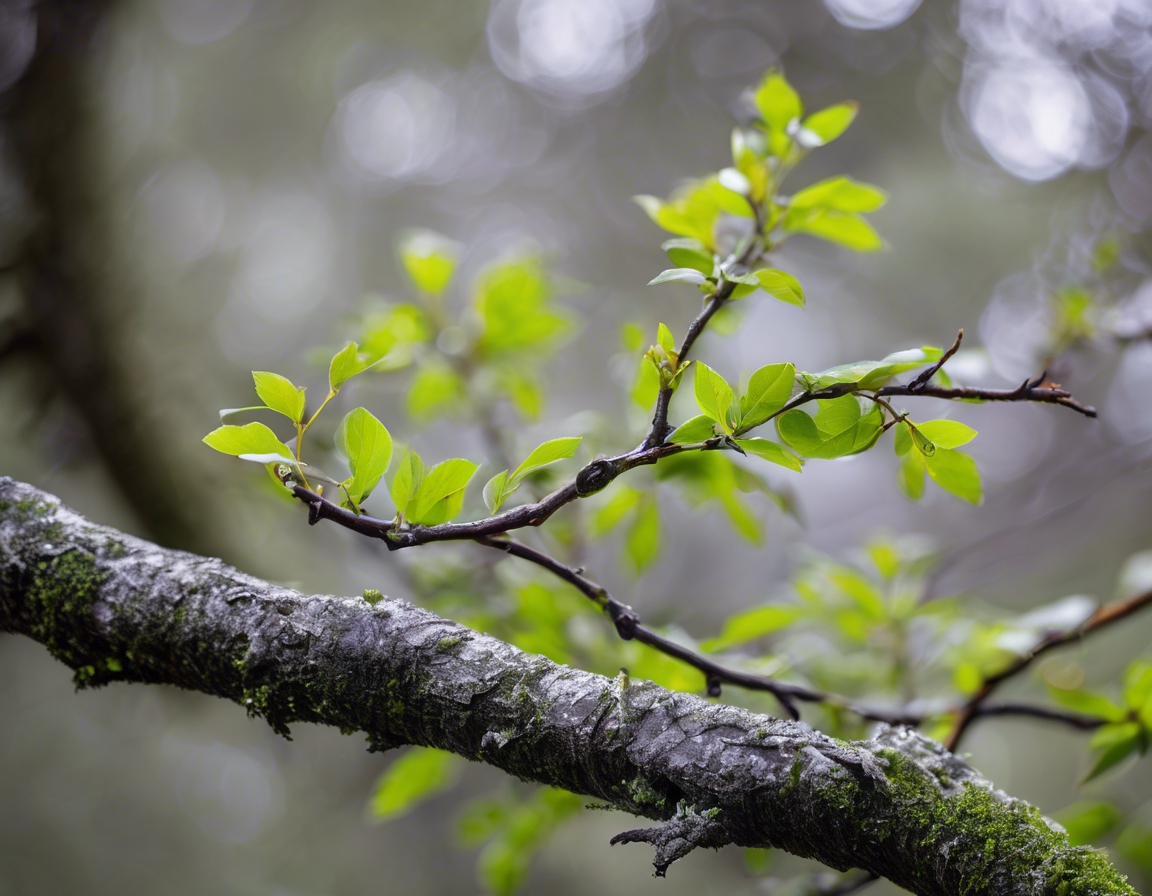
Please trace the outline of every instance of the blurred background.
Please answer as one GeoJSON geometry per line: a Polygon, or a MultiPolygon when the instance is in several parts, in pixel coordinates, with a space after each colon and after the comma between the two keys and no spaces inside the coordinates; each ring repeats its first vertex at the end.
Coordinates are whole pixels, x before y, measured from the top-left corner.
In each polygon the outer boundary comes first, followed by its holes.
{"type": "MultiPolygon", "coordinates": [[[[392,247],[404,228],[430,227],[461,243],[464,283],[490,259],[531,246],[555,271],[560,305],[581,322],[544,366],[549,399],[540,418],[516,433],[518,446],[607,426],[627,445],[647,416],[628,403],[635,362],[622,356],[621,324],[685,331],[700,298],[688,287],[644,287],[665,266],[660,234],[631,200],[725,165],[743,91],[780,65],[812,109],[855,98],[863,110],[847,134],[798,169],[795,186],[841,172],[884,187],[892,198],[873,220],[891,248],[861,256],[804,237],[789,242],[776,261],[806,285],[807,309],[751,298],[734,335],[705,337],[697,355],[732,379],[773,360],[812,370],[923,344],[948,345],[963,325],[972,377],[1007,387],[1038,371],[1054,337],[1053,294],[1090,282],[1114,331],[1138,335],[1152,325],[1152,270],[1142,228],[1152,225],[1152,8],[1147,0],[499,0],[492,1],[130,0],[85,3],[2,0],[0,33],[0,471],[53,492],[92,519],[175,546],[222,556],[245,570],[312,592],[350,594],[369,587],[412,599],[412,577],[394,559],[335,526],[308,527],[302,508],[275,497],[266,477],[201,445],[221,409],[250,403],[251,370],[275,370],[320,394],[326,374],[314,351],[355,337],[364,311],[409,295],[392,247]],[[1107,279],[1092,264],[1103,238],[1121,247],[1107,279]]],[[[468,795],[514,786],[483,767],[400,822],[375,826],[366,809],[373,783],[393,758],[365,752],[363,738],[298,725],[290,743],[228,704],[200,695],[123,684],[76,695],[69,671],[30,640],[0,635],[0,894],[322,894],[479,892],[472,850],[457,845],[456,821],[468,795]]],[[[952,412],[982,433],[971,448],[985,476],[986,505],[973,509],[936,490],[917,505],[900,495],[889,451],[769,475],[797,504],[795,518],[754,497],[766,537],[750,545],[673,499],[664,502],[665,554],[643,577],[630,576],[610,538],[590,546],[587,567],[646,618],[707,638],[727,614],[778,595],[810,550],[841,558],[880,533],[923,535],[941,552],[934,591],[1020,612],[1075,593],[1110,599],[1129,556],[1152,547],[1152,343],[1088,337],[1059,357],[1054,377],[1101,410],[1096,422],[1047,406],[964,406],[952,412]]],[[[647,848],[606,845],[630,819],[591,811],[567,823],[534,863],[523,893],[747,893],[773,891],[735,849],[693,855],[654,881],[647,848]]],[[[1084,736],[1028,722],[982,723],[967,741],[972,763],[1004,789],[1054,813],[1088,793],[1139,816],[1152,796],[1147,766],[1076,789],[1085,761],[1084,736]]],[[[428,457],[485,457],[482,434],[448,420],[419,424],[404,416],[403,377],[363,376],[340,402],[361,402],[428,457]]],[[[1108,682],[1150,641],[1152,619],[1143,618],[1096,638],[1076,655],[1089,681],[1108,682]]],[[[770,873],[785,878],[804,865],[778,858],[770,873]]],[[[1152,880],[1128,861],[1137,889],[1152,880]]]]}

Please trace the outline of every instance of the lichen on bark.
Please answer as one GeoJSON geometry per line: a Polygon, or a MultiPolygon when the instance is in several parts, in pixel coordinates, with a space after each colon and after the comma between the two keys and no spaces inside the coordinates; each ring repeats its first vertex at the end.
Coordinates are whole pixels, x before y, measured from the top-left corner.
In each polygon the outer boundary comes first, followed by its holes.
{"type": "Polygon", "coordinates": [[[446,749],[520,777],[595,798],[615,808],[665,824],[630,832],[622,839],[654,844],[658,871],[696,846],[777,847],[840,869],[863,868],[923,896],[995,893],[1024,896],[1098,896],[1135,893],[1099,852],[1070,846],[1064,833],[1032,806],[1001,793],[958,758],[909,729],[882,728],[871,741],[841,743],[797,722],[775,719],[622,676],[613,680],[551,662],[397,600],[309,596],[255,579],[214,560],[162,548],[89,522],[33,487],[4,478],[0,480],[0,629],[39,639],[88,686],[117,681],[168,683],[233,700],[286,735],[292,722],[313,722],[365,733],[373,750],[411,743],[446,749]]]}

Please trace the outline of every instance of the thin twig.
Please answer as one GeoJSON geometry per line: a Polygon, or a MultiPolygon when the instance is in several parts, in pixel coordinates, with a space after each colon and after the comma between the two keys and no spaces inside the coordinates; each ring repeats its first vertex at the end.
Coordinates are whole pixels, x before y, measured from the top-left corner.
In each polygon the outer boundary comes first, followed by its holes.
{"type": "Polygon", "coordinates": [[[1021,401],[1056,404],[1069,408],[1090,418],[1098,416],[1095,408],[1081,404],[1072,398],[1070,393],[1060,388],[1042,385],[1045,381],[1045,374],[1026,381],[1014,390],[1001,390],[970,387],[949,387],[926,385],[914,389],[909,385],[887,385],[877,391],[877,396],[922,396],[953,400],[998,401],[1021,401]]]}
{"type": "Polygon", "coordinates": [[[926,386],[932,378],[955,353],[960,348],[964,333],[963,327],[958,332],[956,339],[950,348],[944,352],[940,359],[934,364],[927,368],[908,384],[908,389],[919,390],[926,386]]]}
{"type": "Polygon", "coordinates": [[[1080,625],[1068,630],[1048,634],[1029,652],[1019,657],[999,672],[985,678],[980,687],[958,710],[956,720],[945,742],[947,749],[954,751],[965,732],[977,716],[987,714],[980,711],[981,706],[1000,685],[1028,668],[1037,658],[1054,649],[1080,640],[1084,637],[1130,616],[1152,604],[1152,589],[1129,598],[1115,601],[1101,606],[1080,625]]]}

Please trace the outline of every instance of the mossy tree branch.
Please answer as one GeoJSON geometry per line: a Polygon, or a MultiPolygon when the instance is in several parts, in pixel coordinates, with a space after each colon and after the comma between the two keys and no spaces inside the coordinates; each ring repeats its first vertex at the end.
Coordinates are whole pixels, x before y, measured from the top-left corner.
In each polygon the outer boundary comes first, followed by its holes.
{"type": "Polygon", "coordinates": [[[858,867],[924,896],[980,893],[1088,896],[1135,893],[1099,852],[1075,847],[1032,806],[1004,795],[955,756],[907,729],[883,728],[872,740],[845,744],[799,725],[621,677],[611,679],[555,664],[400,601],[305,595],[249,577],[216,560],[177,552],[92,524],[33,487],[3,477],[0,482],[0,630],[32,636],[72,669],[82,687],[120,681],[172,684],[233,700],[286,734],[293,722],[313,722],[366,733],[373,750],[413,743],[445,749],[516,775],[601,800],[614,808],[665,823],[662,827],[628,832],[622,839],[655,844],[657,872],[696,846],[738,845],[780,848],[842,870],[858,867]]]}

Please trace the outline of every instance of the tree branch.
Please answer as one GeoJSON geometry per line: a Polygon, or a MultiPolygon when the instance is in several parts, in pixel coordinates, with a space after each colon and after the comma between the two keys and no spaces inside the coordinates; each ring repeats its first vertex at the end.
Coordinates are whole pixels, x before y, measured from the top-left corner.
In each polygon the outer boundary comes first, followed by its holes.
{"type": "Polygon", "coordinates": [[[567,668],[399,601],[309,596],[241,574],[221,562],[163,548],[88,522],[43,492],[6,478],[0,480],[0,630],[34,637],[71,668],[82,687],[120,681],[172,684],[233,700],[283,733],[298,720],[365,732],[374,750],[410,743],[446,749],[525,778],[603,800],[614,808],[669,823],[668,833],[633,838],[660,842],[657,868],[700,844],[781,848],[841,870],[858,867],[924,896],[981,893],[1080,896],[1135,893],[1099,852],[1074,846],[1032,806],[1004,795],[957,758],[910,730],[883,728],[871,741],[839,743],[805,726],[667,691],[649,682],[611,679],[567,668]]]}

